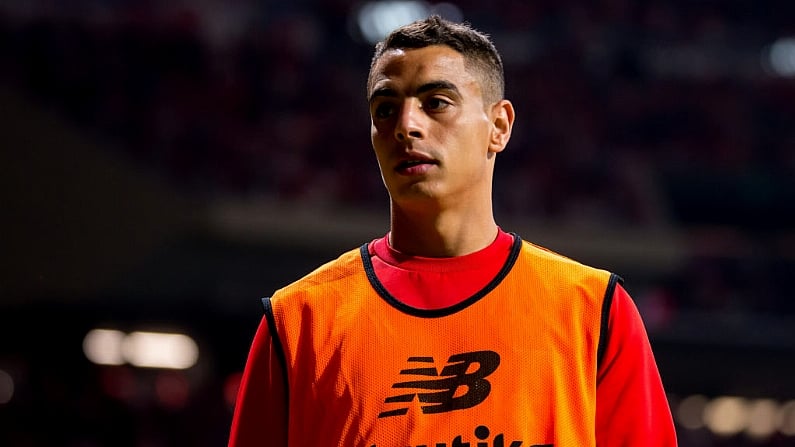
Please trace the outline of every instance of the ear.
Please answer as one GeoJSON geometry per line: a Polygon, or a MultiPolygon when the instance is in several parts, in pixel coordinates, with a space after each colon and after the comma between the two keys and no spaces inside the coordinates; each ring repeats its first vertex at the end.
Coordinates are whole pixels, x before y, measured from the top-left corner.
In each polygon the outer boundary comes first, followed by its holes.
{"type": "Polygon", "coordinates": [[[515,116],[513,105],[509,100],[504,99],[492,105],[491,116],[492,126],[489,144],[489,151],[495,153],[501,152],[507,145],[510,138],[515,116]]]}

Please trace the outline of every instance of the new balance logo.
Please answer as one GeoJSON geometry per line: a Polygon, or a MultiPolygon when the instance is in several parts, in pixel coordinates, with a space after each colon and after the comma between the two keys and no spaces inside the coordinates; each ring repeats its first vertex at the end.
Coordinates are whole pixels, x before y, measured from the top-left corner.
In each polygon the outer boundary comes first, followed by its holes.
{"type": "Polygon", "coordinates": [[[500,356],[494,351],[477,351],[450,356],[440,374],[436,371],[433,357],[409,357],[407,362],[417,364],[414,368],[400,370],[400,375],[434,377],[434,379],[416,380],[394,383],[392,388],[399,389],[427,390],[427,392],[413,392],[391,396],[385,399],[386,404],[404,404],[398,408],[381,412],[378,418],[406,415],[410,404],[416,398],[422,404],[421,409],[424,414],[435,414],[474,407],[484,401],[491,391],[491,383],[485,378],[494,372],[500,364],[500,356]],[[459,392],[460,387],[466,388],[459,392]]]}

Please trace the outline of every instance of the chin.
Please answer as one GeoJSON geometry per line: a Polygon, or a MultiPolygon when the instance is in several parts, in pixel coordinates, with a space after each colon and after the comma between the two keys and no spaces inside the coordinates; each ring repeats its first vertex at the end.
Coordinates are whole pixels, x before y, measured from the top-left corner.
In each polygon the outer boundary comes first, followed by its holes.
{"type": "Polygon", "coordinates": [[[419,185],[413,185],[412,187],[403,189],[399,191],[390,191],[390,196],[393,202],[402,205],[410,206],[415,205],[427,205],[439,202],[440,196],[437,191],[427,188],[416,187],[419,185]]]}

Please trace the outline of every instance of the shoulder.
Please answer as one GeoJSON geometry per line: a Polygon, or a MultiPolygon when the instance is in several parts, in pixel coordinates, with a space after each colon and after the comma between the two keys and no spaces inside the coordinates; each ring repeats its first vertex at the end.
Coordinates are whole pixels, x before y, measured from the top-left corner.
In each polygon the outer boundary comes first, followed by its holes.
{"type": "Polygon", "coordinates": [[[522,240],[521,257],[526,262],[531,263],[534,267],[548,273],[557,273],[569,275],[580,275],[606,277],[611,276],[609,271],[591,266],[547,248],[522,240]]]}
{"type": "Polygon", "coordinates": [[[337,258],[321,265],[314,270],[299,279],[276,291],[273,297],[300,294],[303,292],[307,292],[319,287],[333,287],[336,285],[347,283],[353,277],[365,274],[360,252],[361,248],[356,248],[343,253],[337,258]]]}
{"type": "Polygon", "coordinates": [[[520,271],[525,280],[539,285],[548,291],[554,291],[569,296],[588,296],[604,300],[612,291],[616,283],[620,283],[623,279],[607,270],[591,266],[549,249],[526,241],[522,241],[522,247],[514,269],[520,271]]]}

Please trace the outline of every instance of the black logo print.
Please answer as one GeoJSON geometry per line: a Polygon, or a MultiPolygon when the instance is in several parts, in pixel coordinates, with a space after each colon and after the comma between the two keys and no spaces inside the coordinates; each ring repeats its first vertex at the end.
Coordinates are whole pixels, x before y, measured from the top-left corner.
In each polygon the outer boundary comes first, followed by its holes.
{"type": "MultiPolygon", "coordinates": [[[[401,370],[400,375],[434,377],[433,379],[416,380],[394,383],[392,388],[401,389],[425,390],[424,392],[416,391],[387,397],[384,402],[388,404],[399,403],[407,404],[417,398],[420,403],[425,404],[421,406],[423,414],[435,414],[474,407],[484,401],[491,391],[491,383],[485,378],[496,370],[500,363],[500,357],[495,351],[477,351],[466,353],[456,354],[449,357],[447,364],[439,374],[433,364],[435,360],[431,357],[410,357],[407,362],[419,364],[417,367],[401,370]],[[458,392],[461,387],[467,388],[463,394],[458,392]],[[472,370],[474,364],[477,368],[472,370]]],[[[405,415],[409,411],[408,405],[381,412],[378,418],[405,415]]]]}

